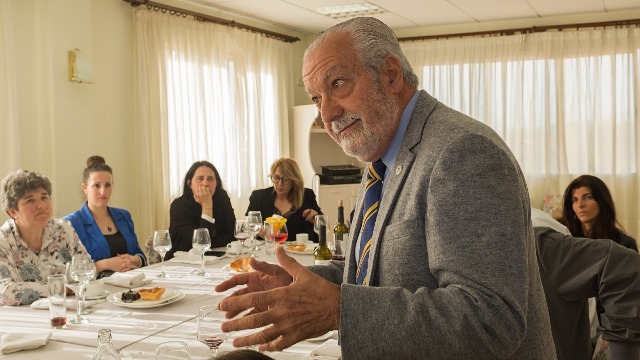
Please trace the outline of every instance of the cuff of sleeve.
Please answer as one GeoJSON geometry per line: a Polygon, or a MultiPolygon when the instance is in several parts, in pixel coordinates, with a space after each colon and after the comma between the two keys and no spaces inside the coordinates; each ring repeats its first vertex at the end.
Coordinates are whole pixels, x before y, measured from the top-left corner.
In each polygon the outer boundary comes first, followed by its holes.
{"type": "Polygon", "coordinates": [[[635,342],[613,341],[609,341],[609,351],[610,359],[614,360],[621,359],[640,359],[640,343],[635,342]]]}
{"type": "Polygon", "coordinates": [[[205,214],[201,214],[201,218],[213,224],[215,223],[215,219],[212,217],[205,214]]]}

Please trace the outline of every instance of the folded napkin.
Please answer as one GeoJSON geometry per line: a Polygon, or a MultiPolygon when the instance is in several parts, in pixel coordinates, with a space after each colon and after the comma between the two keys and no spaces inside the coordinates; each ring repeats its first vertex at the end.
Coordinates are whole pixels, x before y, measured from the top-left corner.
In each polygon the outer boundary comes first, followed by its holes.
{"type": "Polygon", "coordinates": [[[105,284],[128,288],[132,288],[142,286],[147,284],[151,282],[151,279],[145,279],[144,273],[139,273],[133,274],[129,273],[117,272],[110,276],[102,279],[105,284]]]}
{"type": "MultiPolygon", "coordinates": [[[[201,255],[189,252],[177,251],[172,259],[168,260],[168,262],[174,262],[191,264],[200,265],[202,261],[201,255]]],[[[223,257],[211,256],[206,255],[205,257],[205,264],[212,264],[217,262],[223,257]]]]}
{"type": "MultiPolygon", "coordinates": [[[[29,306],[33,309],[45,310],[49,308],[50,303],[48,298],[42,298],[37,300],[29,306]]],[[[66,299],[66,305],[67,309],[76,310],[77,308],[77,299],[66,299]]],[[[92,306],[103,301],[104,300],[94,300],[92,301],[85,301],[85,309],[92,306]]]]}
{"type": "Polygon", "coordinates": [[[341,349],[338,343],[338,340],[332,339],[328,340],[311,351],[310,358],[315,360],[326,359],[326,360],[333,359],[341,359],[341,349]]]}
{"type": "Polygon", "coordinates": [[[0,354],[7,354],[24,350],[35,349],[44,346],[52,335],[50,331],[43,333],[20,334],[16,333],[6,334],[0,334],[0,354]]]}

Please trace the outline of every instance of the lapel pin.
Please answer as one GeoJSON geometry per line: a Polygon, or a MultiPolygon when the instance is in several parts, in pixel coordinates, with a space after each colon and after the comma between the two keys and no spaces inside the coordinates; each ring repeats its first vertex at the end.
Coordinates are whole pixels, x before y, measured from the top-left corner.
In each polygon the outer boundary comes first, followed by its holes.
{"type": "Polygon", "coordinates": [[[402,165],[398,165],[396,168],[395,173],[397,175],[399,175],[402,171],[403,168],[402,165]]]}

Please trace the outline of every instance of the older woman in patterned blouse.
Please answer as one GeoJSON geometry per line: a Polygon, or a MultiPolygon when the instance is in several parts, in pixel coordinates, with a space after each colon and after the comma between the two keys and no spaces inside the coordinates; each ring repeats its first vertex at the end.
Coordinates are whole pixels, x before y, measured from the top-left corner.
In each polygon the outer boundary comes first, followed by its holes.
{"type": "Polygon", "coordinates": [[[30,304],[41,297],[47,297],[47,275],[64,273],[66,263],[77,253],[87,253],[70,223],[62,219],[52,219],[51,184],[47,177],[39,173],[21,170],[7,174],[0,184],[0,199],[3,210],[11,217],[0,228],[0,305],[17,305],[30,304]]]}

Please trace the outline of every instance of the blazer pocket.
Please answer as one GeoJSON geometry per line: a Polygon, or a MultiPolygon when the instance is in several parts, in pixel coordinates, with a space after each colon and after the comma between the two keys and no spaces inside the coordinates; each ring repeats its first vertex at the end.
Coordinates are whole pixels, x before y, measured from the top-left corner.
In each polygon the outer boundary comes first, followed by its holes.
{"type": "Polygon", "coordinates": [[[401,286],[413,291],[424,286],[432,287],[434,283],[428,267],[428,256],[423,221],[417,217],[388,225],[384,230],[381,240],[378,244],[377,279],[377,284],[381,286],[401,286]]]}
{"type": "Polygon", "coordinates": [[[414,237],[424,237],[424,228],[422,220],[418,218],[411,218],[413,219],[404,220],[397,222],[392,223],[386,226],[383,232],[383,239],[394,239],[394,241],[405,238],[414,237]]]}

